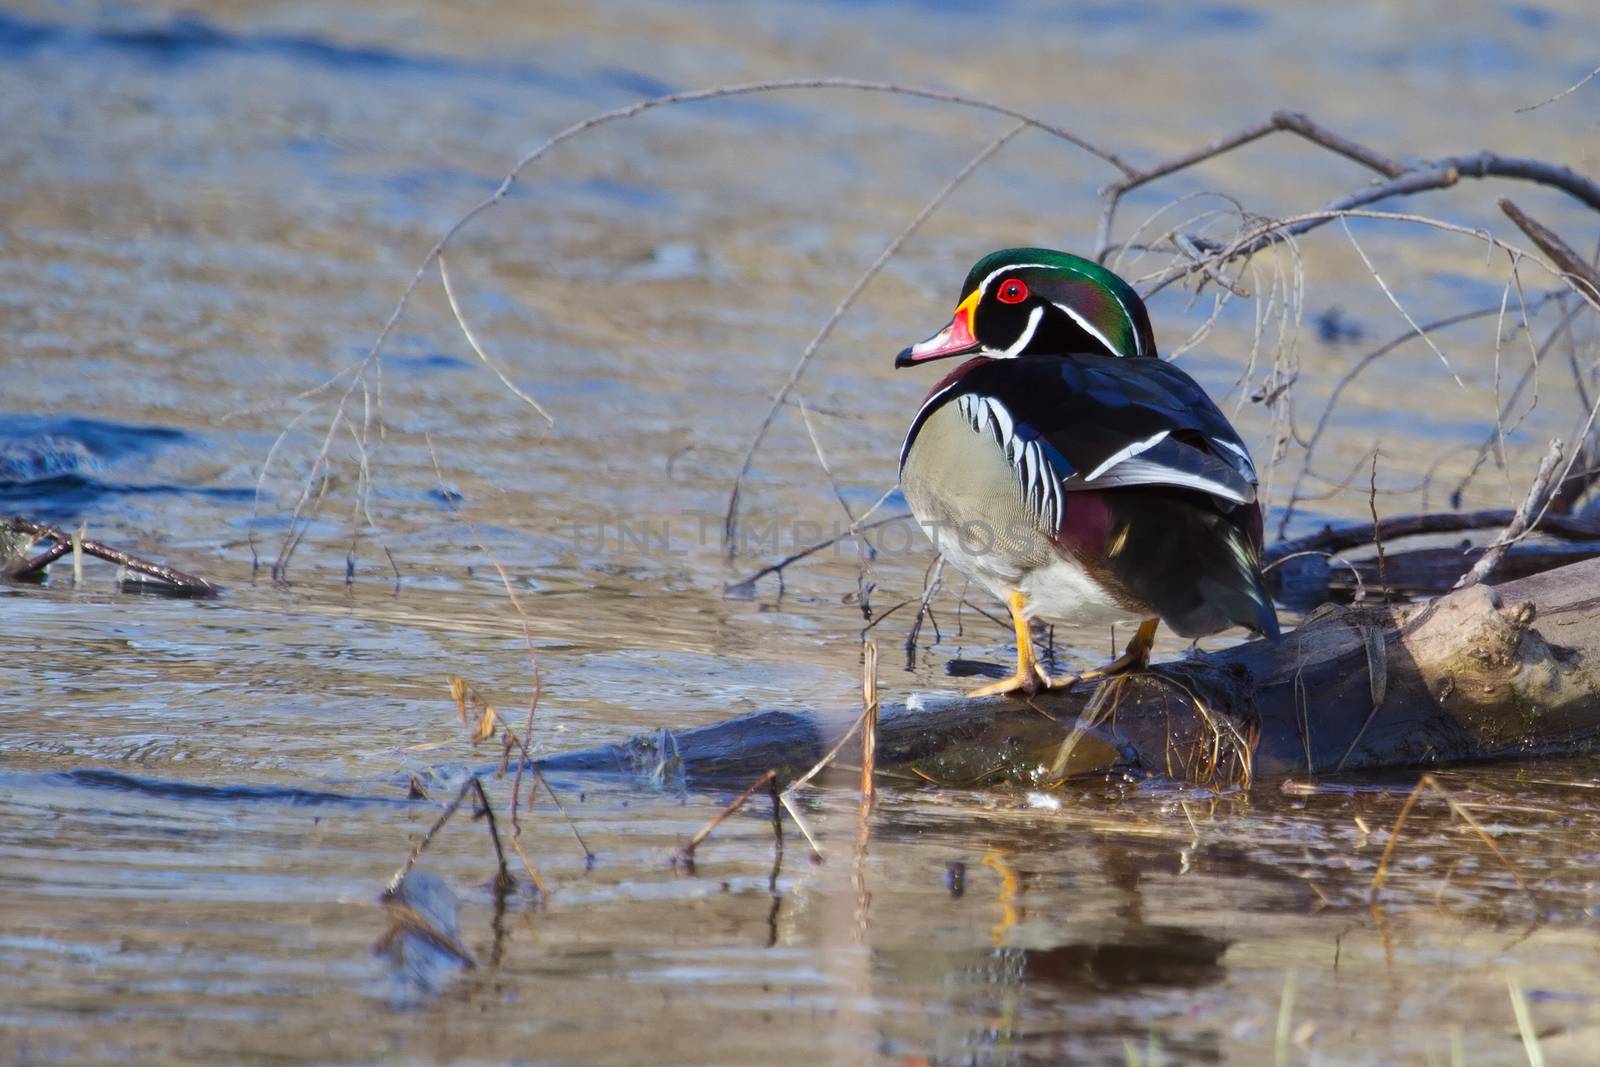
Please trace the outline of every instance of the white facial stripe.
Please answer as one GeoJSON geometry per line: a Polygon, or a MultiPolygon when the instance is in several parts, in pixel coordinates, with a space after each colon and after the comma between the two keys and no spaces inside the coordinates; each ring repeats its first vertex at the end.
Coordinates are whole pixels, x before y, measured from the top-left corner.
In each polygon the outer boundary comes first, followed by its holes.
{"type": "Polygon", "coordinates": [[[1023,331],[1019,338],[1010,346],[998,354],[1004,357],[1010,358],[1018,356],[1031,341],[1042,319],[1044,311],[1043,305],[1038,305],[1033,308],[1023,331]]]}
{"type": "Polygon", "coordinates": [[[1170,431],[1162,430],[1150,438],[1127,446],[1110,456],[1084,478],[1086,482],[1093,481],[1112,467],[1145,451],[1156,446],[1169,436],[1170,431]]]}
{"type": "Polygon", "coordinates": [[[1145,354],[1139,332],[1136,326],[1137,321],[1131,308],[1124,302],[1120,293],[1115,290],[1109,290],[1121,307],[1130,324],[1134,347],[1134,354],[1137,356],[1145,354]]]}
{"type": "Polygon", "coordinates": [[[992,281],[1001,274],[1016,270],[1036,268],[1045,269],[1060,269],[1054,265],[1042,263],[1022,263],[1006,265],[991,272],[980,284],[978,288],[980,292],[984,292],[992,281]]]}
{"type": "MultiPolygon", "coordinates": [[[[1057,263],[1013,263],[989,272],[989,276],[978,284],[978,292],[988,292],[989,283],[1008,271],[1017,270],[1028,270],[1035,267],[1045,270],[1068,270],[1057,263]]],[[[1084,317],[1070,308],[1056,304],[1086,330],[1100,340],[1108,352],[1117,352],[1117,346],[1106,340],[1105,335],[1084,321],[1084,317]]],[[[1122,294],[1113,289],[1106,288],[1127,317],[1130,326],[1138,321],[1133,315],[1133,311],[1122,298],[1122,294]]],[[[1144,342],[1139,339],[1139,332],[1137,328],[1131,331],[1133,335],[1133,355],[1144,356],[1144,342]]]]}
{"type": "Polygon", "coordinates": [[[1097,339],[1105,348],[1108,354],[1118,354],[1118,349],[1106,337],[1085,318],[1070,307],[1056,302],[1052,302],[1054,306],[1069,316],[1086,332],[1097,339]]]}

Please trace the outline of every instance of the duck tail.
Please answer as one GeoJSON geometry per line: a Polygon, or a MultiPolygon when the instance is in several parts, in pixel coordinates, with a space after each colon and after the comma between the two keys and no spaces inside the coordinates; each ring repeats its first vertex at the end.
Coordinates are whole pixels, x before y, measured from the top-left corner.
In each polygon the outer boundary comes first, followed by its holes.
{"type": "Polygon", "coordinates": [[[1265,587],[1260,566],[1259,534],[1254,531],[1260,529],[1258,518],[1254,530],[1247,526],[1229,524],[1226,537],[1230,551],[1244,581],[1243,591],[1250,602],[1247,616],[1242,618],[1235,616],[1233,621],[1270,639],[1277,639],[1282,635],[1272,598],[1265,587]]]}

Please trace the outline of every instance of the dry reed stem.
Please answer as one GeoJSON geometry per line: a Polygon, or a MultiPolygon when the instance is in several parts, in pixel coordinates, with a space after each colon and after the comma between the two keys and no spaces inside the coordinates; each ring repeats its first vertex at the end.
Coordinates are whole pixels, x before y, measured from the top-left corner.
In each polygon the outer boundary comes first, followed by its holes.
{"type": "Polygon", "coordinates": [[[693,871],[695,850],[711,833],[715,828],[745,805],[755,793],[775,781],[778,771],[774,768],[768,770],[716,815],[683,846],[674,855],[673,862],[675,867],[680,864],[689,871],[693,871]]]}
{"type": "Polygon", "coordinates": [[[1508,971],[1506,977],[1508,992],[1526,1058],[1530,1067],[1544,1067],[1545,1061],[1539,1042],[1538,1035],[1532,1023],[1531,1014],[1523,989],[1513,974],[1508,971]]]}
{"type": "Polygon", "coordinates": [[[849,728],[817,763],[801,776],[788,784],[784,791],[787,796],[808,783],[831,764],[845,745],[863,726],[871,709],[865,707],[849,728]]]}
{"type": "Polygon", "coordinates": [[[863,818],[871,809],[875,798],[875,784],[876,748],[879,702],[877,682],[878,650],[876,642],[868,639],[864,645],[863,674],[862,753],[860,786],[863,818]]]}
{"type": "Polygon", "coordinates": [[[1485,844],[1493,855],[1508,872],[1524,892],[1531,892],[1519,873],[1497,846],[1493,839],[1463,805],[1429,772],[1420,776],[1416,785],[1407,796],[1399,811],[1369,888],[1369,904],[1376,910],[1381,889],[1386,880],[1391,860],[1408,817],[1424,789],[1431,789],[1443,799],[1451,812],[1463,820],[1485,844]]]}
{"type": "Polygon", "coordinates": [[[876,642],[869,640],[864,643],[863,672],[862,755],[860,775],[861,793],[857,819],[857,830],[851,868],[851,879],[856,899],[854,919],[855,944],[865,944],[871,899],[866,877],[866,861],[870,839],[871,815],[875,798],[876,743],[879,705],[877,686],[878,652],[876,642]]]}
{"type": "Polygon", "coordinates": [[[802,833],[812,851],[814,860],[821,863],[825,858],[825,854],[806,821],[797,808],[789,791],[785,790],[778,794],[780,802],[802,833]]]}
{"type": "MultiPolygon", "coordinates": [[[[528,656],[532,686],[524,737],[531,739],[535,716],[542,693],[542,676],[529,618],[505,568],[494,554],[489,551],[474,522],[464,511],[457,509],[456,513],[471,534],[475,545],[486,556],[499,577],[508,599],[518,617],[528,656]]],[[[523,759],[519,761],[513,786],[510,812],[513,826],[513,837],[521,836],[519,805],[523,772],[529,761],[527,745],[522,744],[523,759]]],[[[425,432],[424,438],[439,486],[443,491],[445,483],[437,454],[430,435],[425,432]]]]}

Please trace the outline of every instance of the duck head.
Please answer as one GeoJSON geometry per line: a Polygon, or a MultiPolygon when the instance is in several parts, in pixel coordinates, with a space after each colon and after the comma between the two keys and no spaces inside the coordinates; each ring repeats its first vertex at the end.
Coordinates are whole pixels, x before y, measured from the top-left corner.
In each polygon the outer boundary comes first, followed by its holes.
{"type": "Polygon", "coordinates": [[[977,354],[996,359],[1039,355],[1103,354],[1120,357],[1156,356],[1156,350],[1148,315],[1140,297],[1121,277],[1092,261],[1060,251],[1039,248],[1016,248],[997,251],[975,263],[962,288],[963,295],[949,324],[934,336],[899,352],[894,365],[902,367],[951,356],[977,354]]]}

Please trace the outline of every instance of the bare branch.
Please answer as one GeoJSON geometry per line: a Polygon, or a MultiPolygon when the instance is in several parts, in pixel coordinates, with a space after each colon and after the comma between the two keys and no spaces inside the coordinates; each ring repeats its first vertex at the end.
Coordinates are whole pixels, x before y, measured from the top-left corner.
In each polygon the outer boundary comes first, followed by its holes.
{"type": "Polygon", "coordinates": [[[1478,583],[1490,576],[1498,565],[1507,548],[1521,538],[1534,521],[1533,514],[1544,499],[1556,467],[1562,459],[1563,450],[1561,439],[1552,439],[1524,500],[1501,535],[1490,545],[1485,553],[1456,584],[1454,588],[1464,588],[1478,583]]]}
{"type": "Polygon", "coordinates": [[[1586,285],[1594,296],[1600,297],[1600,271],[1593,267],[1576,252],[1558,235],[1525,213],[1507,198],[1501,198],[1498,203],[1502,211],[1564,272],[1574,280],[1586,285]]]}
{"type": "Polygon", "coordinates": [[[966,95],[887,82],[843,78],[777,80],[718,86],[644,99],[588,117],[561,130],[518,159],[497,188],[456,219],[425,254],[363,358],[349,371],[341,371],[333,380],[351,372],[352,379],[337,400],[326,431],[294,507],[288,529],[273,568],[274,577],[283,577],[292,553],[304,534],[301,524],[318,485],[334,439],[346,415],[349,402],[367,372],[378,364],[381,352],[397,326],[417,288],[438,257],[477,218],[504,200],[526,169],[557,146],[597,127],[632,118],[650,110],[684,103],[793,90],[837,89],[902,95],[1008,116],[1023,124],[1041,129],[1107,162],[1126,175],[1134,169],[1115,154],[1097,146],[1066,129],[1005,105],[966,95]]]}

